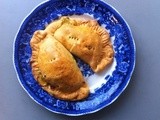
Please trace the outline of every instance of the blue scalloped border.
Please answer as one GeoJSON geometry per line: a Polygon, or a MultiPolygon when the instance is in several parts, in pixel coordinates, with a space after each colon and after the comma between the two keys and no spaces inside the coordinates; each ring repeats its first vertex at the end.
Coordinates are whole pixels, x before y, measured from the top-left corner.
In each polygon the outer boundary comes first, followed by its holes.
{"type": "MultiPolygon", "coordinates": [[[[46,1],[41,4],[30,13],[28,17],[26,17],[21,26],[15,38],[14,46],[14,53],[13,57],[14,65],[20,83],[25,90],[33,100],[47,109],[53,112],[68,115],[74,116],[87,114],[95,112],[107,106],[116,100],[118,97],[124,90],[127,86],[130,80],[135,64],[135,45],[130,28],[126,22],[118,12],[114,8],[107,4],[101,1],[97,0],[63,0],[60,5],[60,0],[52,0],[50,1],[46,1]],[[32,36],[33,32],[38,29],[44,29],[45,22],[51,22],[51,19],[56,19],[58,18],[57,14],[67,15],[78,14],[86,13],[92,14],[97,19],[100,24],[105,24],[108,30],[110,30],[110,35],[115,36],[114,47],[116,53],[115,56],[117,63],[116,70],[112,74],[109,79],[109,81],[94,93],[89,96],[85,101],[71,102],[64,101],[53,98],[40,88],[40,87],[33,78],[30,66],[25,64],[29,64],[30,54],[31,56],[31,50],[29,45],[29,41],[32,36]],[[66,4],[70,4],[67,9],[65,8],[66,4]],[[45,16],[47,13],[49,16],[45,16]]],[[[80,61],[80,65],[84,66],[86,69],[86,71],[90,71],[90,69],[80,61]]],[[[84,73],[85,76],[85,70],[84,73]]]]}

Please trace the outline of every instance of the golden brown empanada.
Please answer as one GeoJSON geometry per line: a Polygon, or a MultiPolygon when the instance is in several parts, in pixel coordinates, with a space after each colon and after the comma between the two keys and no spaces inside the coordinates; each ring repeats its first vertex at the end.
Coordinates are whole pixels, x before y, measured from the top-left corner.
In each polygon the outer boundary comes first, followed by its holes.
{"type": "Polygon", "coordinates": [[[44,31],[36,31],[33,36],[30,43],[32,50],[31,64],[32,70],[34,77],[39,83],[42,87],[45,90],[50,94],[56,97],[57,98],[64,100],[68,100],[72,101],[79,100],[83,99],[87,97],[89,93],[89,89],[73,57],[65,47],[58,41],[54,39],[54,37],[48,34],[44,31]]]}
{"type": "Polygon", "coordinates": [[[55,37],[55,39],[59,41],[73,54],[77,56],[84,61],[90,65],[94,72],[98,72],[102,70],[113,61],[113,54],[114,54],[112,45],[110,39],[110,37],[108,33],[104,28],[100,27],[96,20],[83,20],[74,18],[66,17],[62,17],[58,20],[54,21],[47,26],[45,30],[48,33],[55,37]]]}

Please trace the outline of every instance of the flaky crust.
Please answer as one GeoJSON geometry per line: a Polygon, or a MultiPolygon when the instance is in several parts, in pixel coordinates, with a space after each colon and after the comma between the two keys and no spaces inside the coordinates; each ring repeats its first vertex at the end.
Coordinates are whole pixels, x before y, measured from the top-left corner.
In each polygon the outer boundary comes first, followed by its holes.
{"type": "Polygon", "coordinates": [[[74,101],[77,100],[81,100],[87,97],[89,93],[89,89],[75,61],[72,56],[69,52],[61,43],[54,39],[54,37],[41,30],[42,31],[36,31],[33,36],[30,42],[31,47],[32,49],[32,53],[31,62],[32,72],[34,77],[42,87],[45,90],[50,94],[59,99],[66,100],[74,101]]]}
{"type": "Polygon", "coordinates": [[[47,26],[45,30],[45,31],[53,36],[59,41],[73,54],[77,56],[84,61],[89,64],[94,72],[98,72],[101,71],[107,66],[111,63],[112,63],[114,54],[113,48],[111,43],[109,34],[108,33],[104,28],[100,27],[96,20],[83,20],[67,17],[62,17],[58,20],[54,21],[47,26]]]}

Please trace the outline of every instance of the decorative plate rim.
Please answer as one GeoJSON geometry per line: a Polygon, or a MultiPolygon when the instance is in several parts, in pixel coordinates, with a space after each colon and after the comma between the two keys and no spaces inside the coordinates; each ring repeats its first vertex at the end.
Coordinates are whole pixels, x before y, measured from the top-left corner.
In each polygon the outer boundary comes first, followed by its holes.
{"type": "Polygon", "coordinates": [[[127,82],[123,88],[113,100],[107,104],[104,105],[92,111],[92,110],[88,112],[82,113],[71,113],[59,112],[55,110],[53,110],[42,104],[35,99],[25,87],[22,82],[19,75],[16,64],[15,65],[16,61],[15,57],[16,51],[15,52],[16,47],[15,45],[17,38],[17,37],[21,28],[25,23],[28,18],[32,15],[35,10],[37,10],[43,6],[41,5],[43,5],[48,2],[52,0],[46,0],[42,2],[35,6],[28,15],[26,15],[19,26],[19,27],[16,34],[14,38],[13,47],[13,53],[12,60],[13,64],[16,74],[18,81],[22,87],[30,97],[31,99],[41,106],[50,111],[55,113],[71,116],[78,116],[82,115],[91,114],[96,112],[108,106],[114,102],[115,102],[115,101],[124,91],[128,85],[130,81],[132,75],[134,71],[136,62],[136,47],[134,39],[132,33],[131,29],[126,21],[120,13],[111,5],[105,1],[103,0],[99,0],[99,2],[101,2],[105,3],[105,4],[110,11],[111,9],[113,13],[119,16],[117,17],[120,18],[123,23],[126,27],[129,34],[128,33],[130,40],[131,38],[131,41],[133,45],[133,64],[131,68],[130,67],[131,71],[129,73],[127,82]]]}

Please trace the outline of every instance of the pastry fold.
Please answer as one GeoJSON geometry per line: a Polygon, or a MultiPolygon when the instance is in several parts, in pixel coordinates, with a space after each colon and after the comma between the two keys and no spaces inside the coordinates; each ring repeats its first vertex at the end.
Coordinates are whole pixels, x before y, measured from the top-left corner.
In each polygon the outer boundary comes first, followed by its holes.
{"type": "Polygon", "coordinates": [[[90,66],[94,72],[98,72],[101,71],[111,63],[112,63],[113,59],[114,53],[110,38],[109,33],[96,22],[98,21],[92,20],[83,20],[74,18],[66,17],[62,17],[58,20],[54,21],[47,26],[45,30],[48,33],[55,37],[56,41],[57,40],[63,44],[65,48],[71,52],[74,55],[78,57],[90,65],[90,66]]]}
{"type": "Polygon", "coordinates": [[[32,72],[34,77],[42,87],[45,90],[50,94],[59,99],[73,101],[77,100],[81,100],[87,97],[89,93],[89,88],[85,81],[81,72],[76,63],[76,62],[73,57],[67,49],[58,41],[51,35],[44,31],[40,30],[35,32],[30,42],[30,43],[32,50],[31,62],[32,72]]]}

